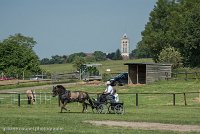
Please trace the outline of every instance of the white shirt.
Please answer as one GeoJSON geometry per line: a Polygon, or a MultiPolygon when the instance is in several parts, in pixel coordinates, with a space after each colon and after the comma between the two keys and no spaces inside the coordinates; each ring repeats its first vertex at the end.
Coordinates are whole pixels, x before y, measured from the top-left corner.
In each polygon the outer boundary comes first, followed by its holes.
{"type": "Polygon", "coordinates": [[[113,87],[110,85],[108,85],[104,92],[107,94],[109,93],[112,94],[113,92],[113,87]]]}
{"type": "Polygon", "coordinates": [[[115,102],[119,102],[119,96],[116,92],[114,95],[115,99],[114,97],[115,101],[115,102]]]}

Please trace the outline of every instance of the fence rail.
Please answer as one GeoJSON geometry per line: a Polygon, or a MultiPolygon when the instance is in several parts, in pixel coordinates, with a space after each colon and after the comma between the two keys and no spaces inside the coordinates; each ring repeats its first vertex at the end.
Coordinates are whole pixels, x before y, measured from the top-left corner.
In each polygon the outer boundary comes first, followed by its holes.
{"type": "Polygon", "coordinates": [[[189,72],[185,71],[187,72],[173,72],[171,75],[173,79],[182,79],[186,80],[195,79],[200,79],[200,72],[189,72]]]}
{"type": "MultiPolygon", "coordinates": [[[[140,100],[140,96],[145,95],[158,95],[171,96],[171,100],[172,104],[170,105],[176,106],[176,99],[177,95],[183,95],[182,99],[183,105],[187,106],[188,104],[187,100],[188,95],[192,94],[196,94],[198,95],[195,95],[199,97],[199,101],[200,101],[200,91],[198,92],[176,92],[160,93],[147,92],[141,93],[137,92],[133,93],[117,93],[120,95],[124,95],[124,99],[127,95],[134,96],[135,96],[135,100],[132,96],[130,101],[133,102],[132,104],[134,104],[135,101],[135,106],[138,107],[139,105],[140,100]]],[[[22,99],[22,94],[23,96],[27,93],[10,92],[8,93],[0,93],[1,97],[3,95],[14,95],[16,96],[17,94],[17,97],[15,97],[16,102],[19,107],[21,106],[21,101],[24,100],[28,100],[26,99],[22,99]]],[[[43,96],[45,101],[45,105],[46,103],[46,101],[49,96],[50,99],[47,100],[50,100],[51,102],[51,98],[52,93],[46,92],[41,92],[43,93],[39,92],[41,93],[35,93],[36,97],[37,96],[39,95],[38,100],[39,98],[41,103],[41,96],[43,96]]],[[[102,93],[97,93],[91,92],[88,94],[92,95],[96,95],[98,96],[102,93]]],[[[1,99],[4,99],[0,97],[0,103],[1,101],[1,99]]],[[[11,98],[12,100],[12,97],[11,98]]],[[[1,106],[1,103],[0,104],[1,106]]]]}

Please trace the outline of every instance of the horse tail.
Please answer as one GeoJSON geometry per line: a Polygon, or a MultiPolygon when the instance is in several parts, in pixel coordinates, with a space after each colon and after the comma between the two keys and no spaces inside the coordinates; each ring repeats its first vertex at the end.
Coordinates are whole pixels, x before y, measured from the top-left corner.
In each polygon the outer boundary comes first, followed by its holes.
{"type": "Polygon", "coordinates": [[[87,97],[87,99],[93,110],[95,107],[92,100],[89,95],[90,94],[86,93],[87,97]]]}

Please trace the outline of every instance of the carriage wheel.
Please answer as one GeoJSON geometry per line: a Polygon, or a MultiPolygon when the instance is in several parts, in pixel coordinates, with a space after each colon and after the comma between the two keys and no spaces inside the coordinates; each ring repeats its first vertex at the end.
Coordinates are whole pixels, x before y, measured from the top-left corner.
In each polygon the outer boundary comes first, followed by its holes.
{"type": "Polygon", "coordinates": [[[109,105],[108,110],[109,114],[110,113],[116,112],[115,111],[114,112],[115,106],[109,105]]]}
{"type": "Polygon", "coordinates": [[[124,114],[124,108],[122,104],[117,104],[114,108],[114,112],[117,114],[124,114]]]}
{"type": "Polygon", "coordinates": [[[100,104],[97,108],[97,113],[101,114],[99,113],[103,114],[106,114],[108,112],[108,108],[107,105],[103,104],[100,104]]]}

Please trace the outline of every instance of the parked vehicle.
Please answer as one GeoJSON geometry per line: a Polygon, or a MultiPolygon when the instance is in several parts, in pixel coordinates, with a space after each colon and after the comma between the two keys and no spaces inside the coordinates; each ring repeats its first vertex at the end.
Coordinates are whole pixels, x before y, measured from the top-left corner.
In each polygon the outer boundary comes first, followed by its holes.
{"type": "Polygon", "coordinates": [[[45,75],[35,75],[31,77],[30,80],[39,80],[37,81],[41,80],[46,79],[47,76],[45,75]]]}
{"type": "Polygon", "coordinates": [[[122,86],[126,84],[128,84],[128,72],[123,72],[125,73],[122,73],[108,80],[110,81],[112,86],[117,86],[115,85],[122,86]]]}
{"type": "Polygon", "coordinates": [[[9,80],[13,80],[15,78],[4,77],[0,77],[0,81],[9,80]]]}

